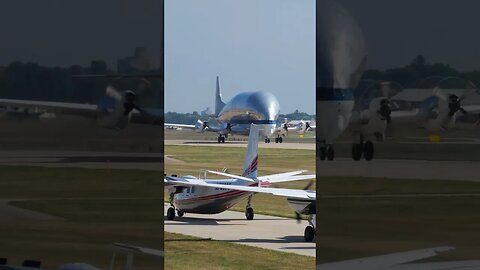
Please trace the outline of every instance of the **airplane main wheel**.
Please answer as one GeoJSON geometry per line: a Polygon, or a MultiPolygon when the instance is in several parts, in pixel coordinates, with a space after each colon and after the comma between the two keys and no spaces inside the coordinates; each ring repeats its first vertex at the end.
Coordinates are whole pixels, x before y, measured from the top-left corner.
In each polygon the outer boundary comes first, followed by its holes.
{"type": "Polygon", "coordinates": [[[321,147],[319,153],[319,159],[321,160],[325,160],[326,158],[326,147],[321,147]]]}
{"type": "Polygon", "coordinates": [[[248,220],[253,220],[254,216],[254,212],[253,208],[249,207],[250,208],[247,208],[245,213],[247,221],[248,220]]]}
{"type": "Polygon", "coordinates": [[[353,160],[358,161],[361,159],[363,150],[362,148],[362,144],[352,144],[352,156],[353,160]]]}
{"type": "Polygon", "coordinates": [[[184,212],[180,210],[177,210],[177,214],[179,217],[183,217],[184,216],[184,212]]]}
{"type": "Polygon", "coordinates": [[[370,161],[373,159],[374,155],[374,146],[372,142],[371,141],[367,141],[364,146],[363,152],[365,159],[365,160],[370,161]]]}
{"type": "Polygon", "coordinates": [[[175,216],[175,209],[173,207],[169,207],[171,208],[168,208],[167,213],[167,220],[174,220],[175,216]]]}
{"type": "Polygon", "coordinates": [[[221,139],[221,143],[225,143],[225,137],[222,137],[221,139]]]}
{"type": "Polygon", "coordinates": [[[221,143],[221,137],[218,137],[217,139],[218,143],[221,143]]]}
{"type": "Polygon", "coordinates": [[[275,139],[275,143],[279,143],[279,138],[277,136],[275,139]]]}
{"type": "Polygon", "coordinates": [[[327,150],[326,152],[328,153],[326,153],[328,161],[329,160],[334,160],[335,153],[334,150],[333,146],[329,146],[328,148],[327,146],[327,150]]]}
{"type": "Polygon", "coordinates": [[[283,138],[281,137],[278,138],[279,143],[282,143],[283,142],[283,138]]]}
{"type": "Polygon", "coordinates": [[[306,242],[313,242],[313,241],[315,237],[315,230],[312,226],[308,226],[305,228],[304,237],[306,242]]]}

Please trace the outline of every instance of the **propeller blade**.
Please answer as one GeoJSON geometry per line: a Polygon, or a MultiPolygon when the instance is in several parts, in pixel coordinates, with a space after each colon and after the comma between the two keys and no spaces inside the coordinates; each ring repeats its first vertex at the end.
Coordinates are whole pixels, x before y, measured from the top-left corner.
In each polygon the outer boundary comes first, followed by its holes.
{"type": "Polygon", "coordinates": [[[115,89],[112,85],[108,85],[105,92],[107,96],[112,98],[118,101],[121,101],[123,98],[122,94],[115,89]]]}
{"type": "Polygon", "coordinates": [[[436,96],[446,102],[448,102],[449,98],[448,97],[439,87],[435,87],[433,90],[433,95],[436,96]]]}

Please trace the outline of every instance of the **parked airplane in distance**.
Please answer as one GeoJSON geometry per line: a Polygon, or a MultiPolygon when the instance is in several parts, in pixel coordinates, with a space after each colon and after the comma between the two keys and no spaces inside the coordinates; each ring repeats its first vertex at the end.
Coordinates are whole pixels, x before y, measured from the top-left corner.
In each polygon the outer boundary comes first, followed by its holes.
{"type": "MultiPolygon", "coordinates": [[[[275,183],[312,179],[316,177],[315,175],[300,175],[306,171],[297,171],[257,177],[258,159],[258,142],[260,126],[251,123],[246,156],[245,157],[242,176],[235,175],[227,173],[212,171],[207,172],[223,176],[230,177],[229,179],[201,179],[191,176],[178,177],[174,176],[164,176],[165,188],[169,191],[170,197],[169,201],[171,206],[167,212],[167,219],[172,220],[175,218],[175,209],[180,217],[187,213],[210,214],[220,213],[230,208],[243,199],[248,197],[245,213],[247,220],[252,220],[254,217],[254,211],[251,205],[251,200],[254,194],[260,191],[247,189],[242,191],[240,187],[265,187],[275,183]]],[[[297,203],[300,204],[302,199],[314,198],[314,192],[307,195],[306,191],[298,191],[298,193],[302,193],[303,197],[298,198],[297,203]]]]}

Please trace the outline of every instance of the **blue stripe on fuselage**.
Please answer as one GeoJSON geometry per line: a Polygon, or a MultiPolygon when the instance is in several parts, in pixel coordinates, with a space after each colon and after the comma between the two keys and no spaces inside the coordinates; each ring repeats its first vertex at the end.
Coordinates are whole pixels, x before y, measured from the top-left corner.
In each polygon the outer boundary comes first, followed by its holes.
{"type": "Polygon", "coordinates": [[[353,96],[354,89],[352,88],[334,88],[318,87],[316,93],[316,100],[319,101],[350,101],[354,100],[354,94],[353,96]]]}
{"type": "Polygon", "coordinates": [[[275,120],[252,120],[246,119],[242,120],[238,119],[233,119],[228,123],[235,124],[252,124],[250,123],[257,124],[275,124],[278,122],[275,120]]]}

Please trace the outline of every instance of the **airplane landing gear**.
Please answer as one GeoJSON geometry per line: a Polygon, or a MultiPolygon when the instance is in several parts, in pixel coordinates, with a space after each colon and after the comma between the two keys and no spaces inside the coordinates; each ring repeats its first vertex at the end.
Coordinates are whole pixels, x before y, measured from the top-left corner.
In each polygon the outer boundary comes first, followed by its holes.
{"type": "Polygon", "coordinates": [[[315,224],[313,220],[317,217],[315,216],[317,215],[311,214],[308,220],[309,224],[305,229],[304,234],[304,238],[306,242],[313,242],[316,233],[315,228],[315,224]]]}
{"type": "Polygon", "coordinates": [[[319,156],[320,160],[334,160],[335,154],[333,145],[331,145],[321,146],[319,156]]]}
{"type": "Polygon", "coordinates": [[[311,226],[310,225],[306,227],[304,233],[304,237],[306,242],[312,242],[315,236],[315,229],[311,226]]]}
{"type": "Polygon", "coordinates": [[[370,161],[373,159],[374,155],[374,146],[372,142],[371,141],[367,141],[364,146],[363,152],[365,160],[370,161]]]}
{"type": "Polygon", "coordinates": [[[219,136],[218,134],[217,141],[219,143],[225,143],[225,136],[220,134],[219,136]]]}
{"type": "Polygon", "coordinates": [[[355,161],[359,161],[362,157],[363,149],[363,144],[354,144],[356,143],[352,144],[352,157],[355,161]]]}
{"type": "Polygon", "coordinates": [[[167,213],[167,220],[174,220],[175,216],[175,209],[172,205],[172,207],[168,208],[167,213]]]}
{"type": "Polygon", "coordinates": [[[277,136],[275,139],[275,143],[282,143],[283,142],[283,138],[281,136],[277,136]]]}
{"type": "Polygon", "coordinates": [[[270,143],[270,139],[269,138],[265,138],[265,143],[270,143]]]}
{"type": "Polygon", "coordinates": [[[177,214],[179,217],[183,217],[184,215],[186,213],[180,210],[177,210],[177,214]]]}
{"type": "Polygon", "coordinates": [[[254,218],[254,211],[252,207],[251,206],[251,202],[253,195],[250,195],[247,200],[247,202],[245,214],[247,220],[253,220],[254,218]]]}

